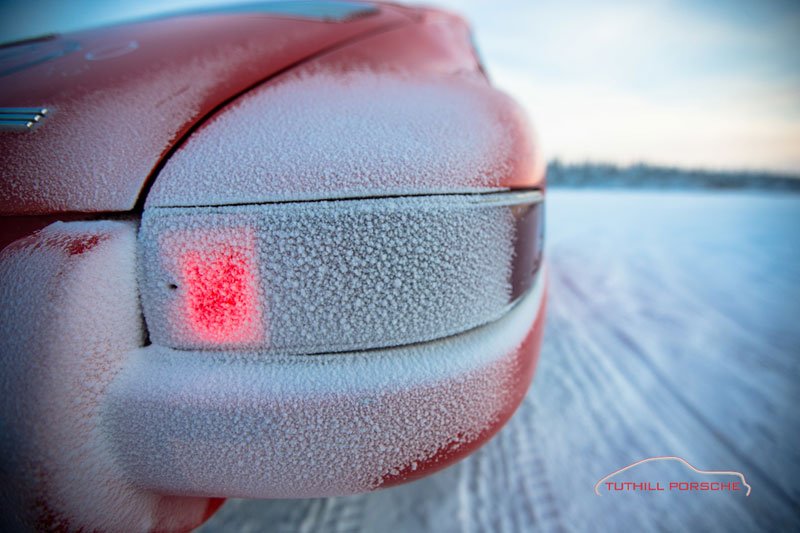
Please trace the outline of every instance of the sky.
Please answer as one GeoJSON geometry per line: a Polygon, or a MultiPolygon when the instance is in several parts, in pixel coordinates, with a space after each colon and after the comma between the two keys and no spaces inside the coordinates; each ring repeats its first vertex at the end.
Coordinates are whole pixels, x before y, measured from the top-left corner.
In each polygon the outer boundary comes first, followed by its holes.
{"type": "MultiPolygon", "coordinates": [[[[433,0],[426,2],[462,13],[470,22],[493,83],[519,100],[528,109],[547,157],[572,162],[592,161],[628,164],[642,162],[695,168],[767,170],[800,174],[800,1],[794,0],[533,0],[525,1],[433,0]]],[[[0,32],[5,39],[52,31],[68,31],[198,5],[232,3],[218,0],[150,0],[111,2],[96,0],[36,0],[25,2],[2,2],[0,32]]]]}
{"type": "Polygon", "coordinates": [[[516,2],[512,3],[440,0],[439,4],[461,11],[470,19],[493,81],[522,102],[533,117],[547,155],[569,161],[605,161],[623,164],[639,162],[717,169],[761,169],[800,173],[800,2],[780,2],[768,0],[591,1],[573,0],[516,2]]]}

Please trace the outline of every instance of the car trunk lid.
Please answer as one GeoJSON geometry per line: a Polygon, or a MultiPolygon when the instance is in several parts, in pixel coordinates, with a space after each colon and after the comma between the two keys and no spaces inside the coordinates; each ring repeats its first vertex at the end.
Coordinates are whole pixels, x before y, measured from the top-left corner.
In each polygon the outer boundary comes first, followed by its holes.
{"type": "Polygon", "coordinates": [[[48,109],[31,128],[6,126],[0,133],[0,215],[51,214],[74,212],[122,212],[134,209],[146,184],[157,171],[162,160],[178,142],[218,108],[267,79],[307,59],[358,38],[410,22],[408,15],[390,6],[375,7],[364,4],[342,4],[353,9],[315,15],[308,2],[301,2],[299,11],[278,10],[209,12],[170,17],[65,35],[46,37],[0,48],[0,107],[48,109]]]}

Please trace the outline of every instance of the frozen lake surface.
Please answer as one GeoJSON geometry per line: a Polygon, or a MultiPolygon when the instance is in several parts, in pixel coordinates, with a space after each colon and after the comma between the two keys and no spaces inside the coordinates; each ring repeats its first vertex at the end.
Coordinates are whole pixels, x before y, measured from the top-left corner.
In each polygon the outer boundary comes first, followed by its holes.
{"type": "MultiPolygon", "coordinates": [[[[355,531],[385,533],[391,531],[575,531],[616,529],[637,530],[799,530],[800,521],[800,194],[785,193],[553,191],[548,194],[548,256],[550,280],[548,320],[540,362],[530,393],[507,426],[477,453],[451,468],[417,482],[365,495],[311,500],[229,501],[202,531],[355,531]],[[594,485],[605,476],[640,459],[663,455],[680,456],[699,469],[743,472],[753,491],[748,498],[738,493],[594,493],[594,485]]],[[[650,464],[629,480],[651,479],[672,467],[650,464]]]]}

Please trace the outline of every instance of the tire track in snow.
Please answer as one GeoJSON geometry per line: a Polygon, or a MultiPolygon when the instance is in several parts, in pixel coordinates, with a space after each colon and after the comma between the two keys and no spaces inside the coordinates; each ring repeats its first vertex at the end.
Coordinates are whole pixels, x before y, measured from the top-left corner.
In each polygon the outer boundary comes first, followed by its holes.
{"type": "Polygon", "coordinates": [[[561,533],[565,530],[558,507],[558,501],[554,493],[548,473],[539,448],[535,443],[541,442],[536,423],[536,409],[528,394],[512,421],[513,425],[507,433],[507,440],[513,440],[513,446],[509,448],[515,459],[515,470],[510,479],[515,480],[515,485],[523,494],[526,505],[516,505],[510,510],[518,516],[518,531],[526,531],[531,526],[535,526],[537,531],[561,533]]]}
{"type": "Polygon", "coordinates": [[[593,444],[598,456],[619,457],[619,450],[612,448],[615,442],[624,442],[627,453],[638,454],[646,453],[649,449],[625,414],[632,394],[640,396],[639,390],[624,372],[619,361],[610,357],[604,352],[602,344],[589,327],[575,327],[575,311],[586,307],[583,299],[575,298],[561,288],[563,274],[556,270],[556,275],[552,277],[551,293],[555,295],[548,320],[553,332],[548,341],[554,345],[550,353],[558,353],[559,360],[557,364],[545,360],[542,365],[545,370],[557,370],[564,377],[558,385],[572,393],[571,399],[578,404],[578,412],[585,421],[579,426],[585,435],[603,436],[608,434],[608,427],[613,425],[615,441],[609,438],[595,438],[593,444]]]}
{"type": "MultiPolygon", "coordinates": [[[[625,346],[656,379],[661,384],[661,390],[668,392],[675,401],[707,431],[725,448],[728,453],[738,461],[750,476],[757,479],[757,485],[769,491],[790,509],[800,509],[800,501],[795,500],[784,488],[775,482],[772,477],[747,455],[740,450],[738,446],[690,401],[681,392],[671,379],[655,364],[654,359],[640,344],[617,323],[611,321],[604,313],[597,313],[592,317],[601,326],[601,330],[610,333],[621,345],[625,346]]],[[[557,269],[553,269],[560,285],[573,294],[576,299],[583,302],[592,302],[591,298],[566,275],[557,269]]],[[[636,387],[641,381],[641,376],[629,376],[626,381],[636,387]]],[[[650,396],[646,391],[640,390],[640,397],[646,402],[650,396]]],[[[623,369],[622,365],[618,365],[617,369],[623,369]]]]}
{"type": "Polygon", "coordinates": [[[363,494],[344,497],[334,497],[319,501],[323,501],[322,511],[315,521],[312,528],[304,533],[356,533],[360,531],[364,520],[364,513],[365,497],[363,494]]]}
{"type": "Polygon", "coordinates": [[[458,514],[460,530],[465,533],[491,531],[513,533],[527,531],[558,532],[565,531],[558,508],[557,500],[552,489],[546,468],[537,448],[531,444],[536,442],[534,407],[527,396],[517,412],[502,431],[475,454],[459,465],[458,491],[458,514]]]}
{"type": "MultiPolygon", "coordinates": [[[[630,347],[623,352],[613,349],[619,344],[614,335],[608,335],[612,317],[619,323],[629,325],[622,315],[602,309],[596,310],[586,294],[562,274],[569,271],[569,264],[562,269],[553,268],[551,291],[558,305],[552,305],[549,320],[554,331],[549,339],[555,348],[547,353],[558,353],[559,360],[557,368],[571,377],[566,381],[583,392],[573,400],[572,412],[563,414],[572,420],[583,436],[582,440],[590,439],[593,443],[591,458],[580,465],[581,455],[574,455],[570,467],[589,472],[599,464],[614,465],[627,459],[634,460],[667,450],[681,450],[686,443],[680,439],[706,429],[695,421],[687,432],[686,419],[667,407],[675,403],[671,397],[663,397],[663,380],[657,376],[648,379],[640,367],[639,354],[626,355],[630,347]],[[574,418],[588,413],[582,423],[574,418]]],[[[684,521],[697,514],[703,515],[701,501],[692,499],[682,503],[681,513],[669,516],[676,528],[687,525],[684,521]]],[[[587,503],[582,519],[603,509],[603,503],[587,503]]],[[[713,450],[716,444],[701,444],[700,449],[713,450]]],[[[644,521],[638,524],[641,530],[653,526],[644,521]]],[[[628,516],[624,520],[642,520],[642,516],[628,516]]],[[[591,522],[586,522],[579,528],[590,527],[591,522]]],[[[553,386],[549,383],[548,392],[552,396],[553,386]]],[[[743,512],[735,507],[733,516],[743,512]]],[[[550,368],[546,358],[542,368],[550,368]]],[[[597,471],[600,477],[608,472],[597,471]]]]}
{"type": "Polygon", "coordinates": [[[673,397],[683,408],[689,414],[711,433],[718,442],[748,471],[748,475],[759,478],[759,484],[764,488],[772,492],[786,505],[790,508],[796,509],[800,508],[800,501],[796,500],[778,484],[774,482],[773,478],[757,463],[749,456],[741,451],[734,441],[732,440],[686,398],[675,385],[653,362],[635,340],[630,337],[627,333],[614,326],[609,326],[609,331],[613,331],[618,340],[632,351],[664,385],[664,390],[670,393],[673,397]]]}

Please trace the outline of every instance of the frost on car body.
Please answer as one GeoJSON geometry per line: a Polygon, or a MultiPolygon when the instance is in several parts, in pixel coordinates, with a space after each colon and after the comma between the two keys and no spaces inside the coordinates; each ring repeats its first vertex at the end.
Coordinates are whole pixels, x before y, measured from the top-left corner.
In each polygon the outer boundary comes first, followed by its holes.
{"type": "Polygon", "coordinates": [[[373,351],[296,356],[227,351],[211,354],[200,351],[175,350],[154,345],[130,354],[130,363],[111,391],[107,422],[120,463],[137,484],[164,493],[200,496],[225,495],[250,498],[313,497],[368,491],[411,477],[419,472],[445,466],[483,442],[509,417],[527,389],[535,362],[533,351],[541,336],[544,279],[539,280],[535,288],[501,319],[485,327],[438,341],[373,351]]]}
{"type": "Polygon", "coordinates": [[[408,195],[502,190],[519,154],[515,143],[516,129],[525,123],[514,102],[490,87],[484,79],[471,76],[372,71],[336,71],[328,62],[313,63],[247,94],[209,122],[181,148],[163,169],[148,197],[147,207],[218,205],[275,201],[408,195]]]}
{"type": "Polygon", "coordinates": [[[0,487],[0,526],[7,531],[34,526],[38,529],[91,530],[174,530],[190,528],[202,522],[213,503],[206,498],[181,498],[140,490],[121,475],[102,420],[110,386],[129,359],[129,352],[142,345],[144,332],[138,306],[135,273],[135,224],[115,222],[55,223],[37,234],[5,248],[0,255],[0,352],[4,356],[0,384],[0,470],[3,478],[0,487]]]}
{"type": "Polygon", "coordinates": [[[0,105],[52,108],[44,124],[23,133],[0,132],[0,247],[0,290],[2,294],[1,502],[2,525],[83,530],[184,530],[200,523],[226,497],[308,497],[371,490],[430,474],[471,452],[494,434],[513,413],[531,381],[541,339],[546,288],[542,265],[544,163],[523,113],[513,101],[490,86],[471,46],[467,24],[457,17],[436,10],[343,3],[339,8],[359,16],[309,19],[308,14],[212,13],[164,18],[25,44],[24,51],[66,45],[64,55],[22,65],[0,89],[0,105]]]}
{"type": "Polygon", "coordinates": [[[516,242],[528,226],[541,224],[541,210],[534,193],[491,196],[438,196],[197,208],[146,209],[140,233],[142,300],[151,340],[157,344],[183,349],[239,347],[279,353],[311,353],[384,347],[426,341],[458,333],[500,318],[521,292],[512,288],[515,269],[536,267],[514,259],[516,242]],[[205,325],[198,326],[197,299],[204,290],[202,317],[206,322],[213,311],[219,315],[217,322],[238,319],[242,326],[231,325],[228,337],[222,332],[208,336],[205,325]],[[221,279],[222,260],[232,261],[242,279],[221,279]],[[533,209],[533,216],[524,218],[533,209]]]}

